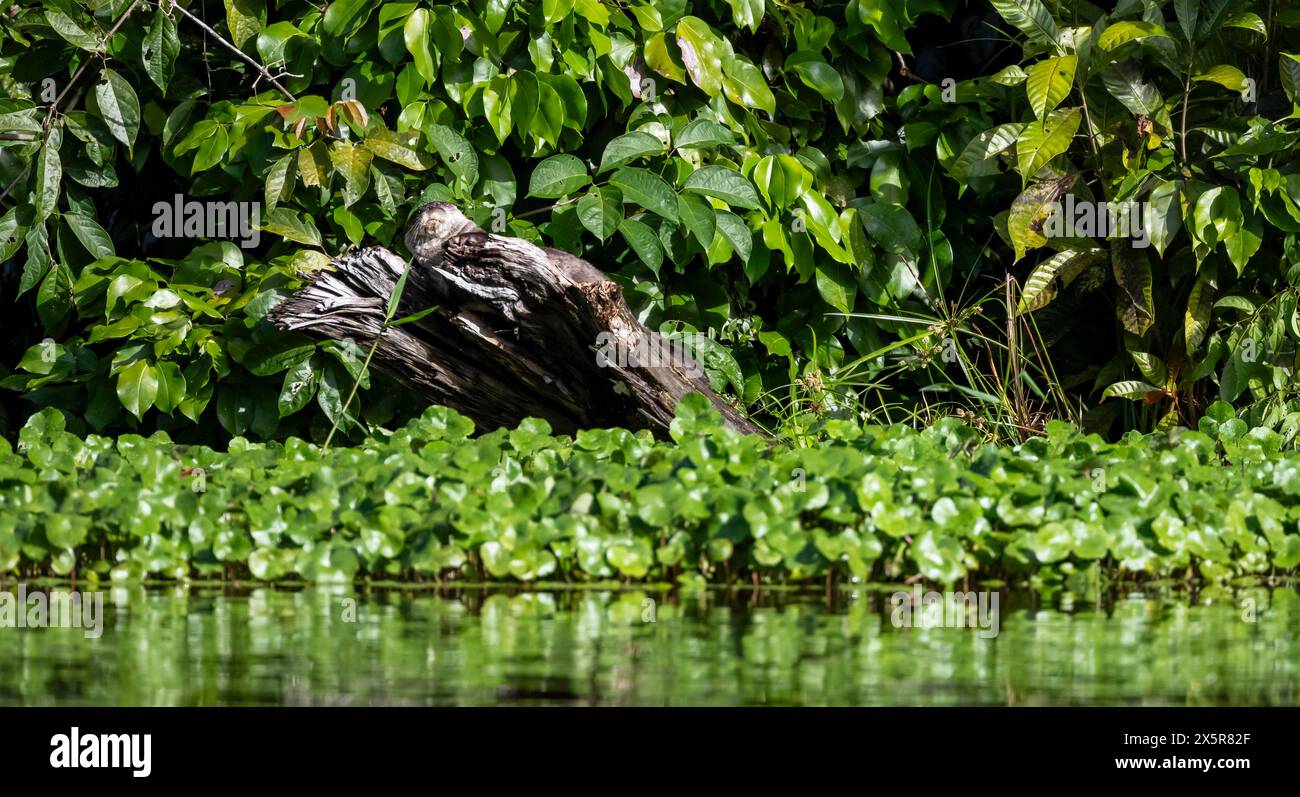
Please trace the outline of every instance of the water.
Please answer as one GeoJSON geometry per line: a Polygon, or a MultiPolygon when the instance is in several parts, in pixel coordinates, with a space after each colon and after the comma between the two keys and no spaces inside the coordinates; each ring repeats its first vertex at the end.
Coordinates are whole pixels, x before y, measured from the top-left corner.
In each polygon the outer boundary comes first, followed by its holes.
{"type": "Polygon", "coordinates": [[[133,588],[105,592],[103,636],[88,640],[80,628],[0,629],[0,704],[61,705],[545,705],[824,705],[1077,704],[1230,705],[1300,703],[1300,595],[1287,588],[1134,596],[1086,603],[1002,592],[999,635],[986,639],[970,628],[895,629],[888,597],[881,594],[794,595],[787,593],[714,592],[701,595],[605,591],[502,592],[486,590],[434,591],[133,588]]]}

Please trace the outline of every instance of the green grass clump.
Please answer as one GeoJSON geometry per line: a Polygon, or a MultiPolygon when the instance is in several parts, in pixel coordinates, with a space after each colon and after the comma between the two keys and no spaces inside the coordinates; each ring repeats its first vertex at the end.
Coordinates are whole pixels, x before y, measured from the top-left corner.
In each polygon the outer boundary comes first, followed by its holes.
{"type": "Polygon", "coordinates": [[[1300,453],[1283,452],[1276,432],[1248,429],[1225,405],[1215,405],[1196,430],[1129,436],[1114,444],[1059,422],[1018,446],[997,446],[951,417],[923,430],[826,420],[815,445],[798,447],[729,431],[702,396],[691,396],[680,405],[669,442],[615,428],[554,437],[539,419],[474,437],[473,422],[446,408],[432,408],[406,426],[355,447],[324,449],[298,439],[259,445],[235,437],[226,452],[175,444],[164,435],[81,438],[64,430],[64,418],[54,409],[35,415],[21,432],[16,450],[0,438],[0,573],[130,579],[215,577],[346,582],[357,578],[551,581],[642,580],[688,584],[894,581],[914,576],[949,585],[965,578],[1050,584],[1083,572],[1111,577],[1220,579],[1291,572],[1300,562],[1300,453]]]}

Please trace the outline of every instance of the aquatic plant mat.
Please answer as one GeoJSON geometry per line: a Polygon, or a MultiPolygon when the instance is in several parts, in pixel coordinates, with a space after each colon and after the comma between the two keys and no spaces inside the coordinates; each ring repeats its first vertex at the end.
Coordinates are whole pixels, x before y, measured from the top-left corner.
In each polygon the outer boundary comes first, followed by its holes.
{"type": "Polygon", "coordinates": [[[729,428],[707,398],[691,394],[679,407],[666,442],[643,430],[595,429],[557,437],[540,419],[474,436],[474,422],[447,408],[432,408],[408,425],[354,447],[323,449],[300,439],[261,445],[234,438],[226,452],[172,443],[165,435],[83,438],[65,431],[63,416],[51,409],[36,415],[21,432],[16,450],[0,439],[0,573],[127,579],[199,577],[347,582],[353,579],[552,582],[641,581],[687,585],[743,583],[831,584],[924,579],[941,585],[979,579],[1045,585],[1080,577],[1222,581],[1237,576],[1282,576],[1300,565],[1300,453],[1278,451],[1281,439],[1228,416],[1203,418],[1200,428],[1109,443],[1059,422],[1016,448],[988,445],[975,430],[949,419],[923,431],[828,421],[816,447],[792,448],[729,428]]]}

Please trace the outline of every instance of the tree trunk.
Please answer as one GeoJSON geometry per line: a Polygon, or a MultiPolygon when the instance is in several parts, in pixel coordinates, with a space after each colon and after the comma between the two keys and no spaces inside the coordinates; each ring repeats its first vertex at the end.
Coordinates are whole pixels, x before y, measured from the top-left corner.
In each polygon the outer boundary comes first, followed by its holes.
{"type": "MultiPolygon", "coordinates": [[[[474,419],[482,429],[514,425],[529,415],[546,419],[559,434],[583,428],[618,426],[666,434],[676,403],[690,391],[705,394],[736,431],[763,432],[713,392],[703,370],[679,343],[665,339],[639,322],[624,302],[620,288],[589,263],[567,253],[483,232],[450,203],[430,203],[415,213],[405,237],[414,259],[395,320],[434,306],[439,309],[415,321],[386,329],[372,363],[429,402],[446,405],[474,419]]],[[[388,300],[405,266],[403,259],[379,246],[336,257],[331,268],[273,309],[268,318],[281,329],[299,331],[319,339],[351,339],[366,352],[383,327],[388,300]]]]}

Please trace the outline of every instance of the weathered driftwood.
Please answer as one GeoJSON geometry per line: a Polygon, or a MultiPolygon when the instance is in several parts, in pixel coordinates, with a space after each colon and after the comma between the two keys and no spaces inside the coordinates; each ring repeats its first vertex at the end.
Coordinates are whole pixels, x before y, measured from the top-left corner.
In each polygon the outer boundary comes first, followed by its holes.
{"type": "MultiPolygon", "coordinates": [[[[678,343],[668,341],[639,322],[624,302],[620,288],[589,263],[564,252],[484,232],[449,203],[431,203],[415,213],[405,238],[414,259],[396,318],[434,306],[440,309],[415,321],[385,330],[372,363],[431,403],[444,404],[474,419],[483,428],[514,425],[528,416],[546,418],[558,433],[606,425],[666,432],[678,400],[691,391],[706,395],[735,429],[758,434],[761,430],[720,399],[711,389],[703,370],[678,343]]],[[[351,339],[366,351],[382,328],[388,301],[406,261],[379,246],[340,256],[305,287],[278,305],[268,318],[280,328],[303,332],[319,339],[351,339]]]]}

